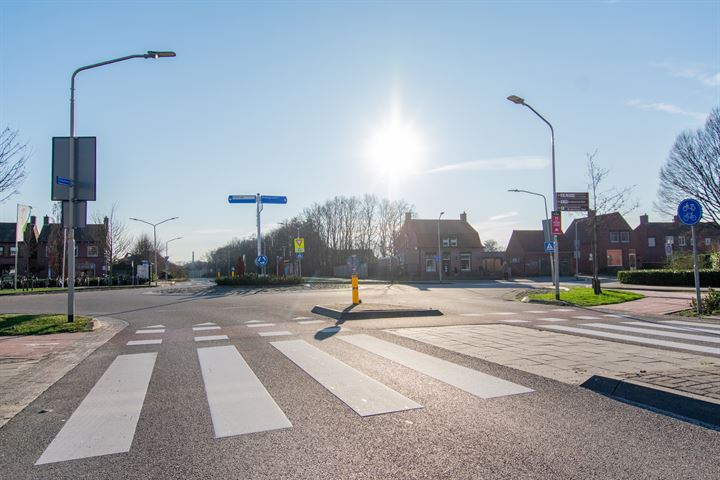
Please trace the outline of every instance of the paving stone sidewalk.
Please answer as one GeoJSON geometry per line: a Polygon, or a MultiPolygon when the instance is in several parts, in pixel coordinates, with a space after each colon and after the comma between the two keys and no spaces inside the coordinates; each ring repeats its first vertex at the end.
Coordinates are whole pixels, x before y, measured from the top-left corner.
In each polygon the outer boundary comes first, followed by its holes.
{"type": "Polygon", "coordinates": [[[563,382],[578,385],[594,375],[621,378],[691,394],[715,402],[720,401],[720,359],[711,357],[600,340],[509,325],[494,325],[483,325],[393,329],[388,332],[443,348],[563,382]]]}
{"type": "Polygon", "coordinates": [[[24,336],[0,337],[0,428],[48,388],[127,325],[124,321],[105,317],[99,319],[100,327],[91,332],[84,332],[38,336],[24,336]]]}

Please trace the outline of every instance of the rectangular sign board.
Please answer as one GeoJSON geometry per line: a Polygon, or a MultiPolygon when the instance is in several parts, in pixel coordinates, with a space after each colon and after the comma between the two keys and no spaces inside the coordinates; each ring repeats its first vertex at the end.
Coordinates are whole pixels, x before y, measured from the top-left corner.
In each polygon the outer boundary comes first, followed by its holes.
{"type": "Polygon", "coordinates": [[[239,203],[256,203],[257,199],[256,195],[228,195],[228,202],[232,204],[239,203]]]}
{"type": "Polygon", "coordinates": [[[557,203],[559,211],[589,211],[589,196],[588,192],[557,192],[557,203]]]}
{"type": "Polygon", "coordinates": [[[560,211],[554,211],[553,210],[551,219],[552,227],[552,234],[555,235],[562,235],[561,215],[560,211]]]}
{"type": "Polygon", "coordinates": [[[51,200],[56,201],[65,201],[70,200],[70,184],[74,182],[75,190],[75,199],[83,201],[96,201],[96,137],[74,137],[75,143],[75,179],[70,178],[70,164],[69,159],[70,137],[52,137],[52,155],[51,200]]]}
{"type": "Polygon", "coordinates": [[[305,247],[304,238],[300,237],[294,239],[294,252],[297,254],[304,253],[305,251],[305,247]]]}
{"type": "Polygon", "coordinates": [[[261,195],[261,201],[262,203],[273,204],[287,204],[287,197],[285,196],[277,196],[261,195]]]}
{"type": "MultiPolygon", "coordinates": [[[[85,228],[87,225],[87,201],[74,202],[75,207],[74,214],[74,223],[76,228],[85,228]]],[[[71,201],[62,201],[61,215],[64,228],[70,228],[68,214],[71,201]]]]}

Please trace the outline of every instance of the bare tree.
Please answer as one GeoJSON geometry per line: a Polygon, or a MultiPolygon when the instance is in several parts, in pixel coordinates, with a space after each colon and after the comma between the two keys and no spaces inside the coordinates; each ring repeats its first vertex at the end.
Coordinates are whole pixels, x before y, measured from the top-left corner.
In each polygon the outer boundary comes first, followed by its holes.
{"type": "Polygon", "coordinates": [[[592,230],[593,270],[593,288],[596,295],[601,293],[600,283],[598,277],[597,228],[601,221],[597,216],[617,212],[624,216],[636,209],[640,204],[633,196],[635,185],[618,188],[614,187],[604,189],[604,183],[609,173],[609,169],[602,168],[599,164],[597,158],[598,151],[596,150],[592,153],[587,153],[588,188],[590,196],[591,210],[588,216],[589,225],[592,230]]]}
{"type": "Polygon", "coordinates": [[[18,130],[14,131],[7,127],[0,132],[0,204],[18,192],[17,189],[23,182],[26,176],[26,172],[25,168],[28,157],[28,147],[27,143],[22,143],[18,138],[18,130]]]}
{"type": "Polygon", "coordinates": [[[662,213],[674,215],[680,201],[689,197],[695,198],[702,203],[705,215],[717,224],[720,223],[720,107],[715,107],[707,118],[704,128],[693,131],[687,131],[678,135],[666,161],[660,172],[660,184],[655,209],[662,213]]]}
{"type": "Polygon", "coordinates": [[[102,213],[95,213],[93,216],[93,221],[98,224],[103,224],[106,217],[108,220],[107,227],[107,231],[102,232],[100,237],[95,239],[104,253],[109,268],[108,272],[111,278],[113,266],[125,256],[132,244],[132,239],[130,236],[125,223],[119,216],[117,210],[117,204],[113,204],[108,212],[102,213]]]}
{"type": "Polygon", "coordinates": [[[497,240],[491,239],[487,239],[484,243],[483,241],[484,250],[487,252],[499,252],[503,251],[504,247],[497,242],[497,240]]]}

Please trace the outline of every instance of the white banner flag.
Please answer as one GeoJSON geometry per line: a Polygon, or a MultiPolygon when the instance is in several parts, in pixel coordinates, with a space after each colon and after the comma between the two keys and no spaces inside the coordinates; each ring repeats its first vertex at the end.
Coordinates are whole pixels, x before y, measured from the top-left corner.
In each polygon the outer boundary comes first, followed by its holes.
{"type": "Polygon", "coordinates": [[[16,242],[20,242],[24,241],[24,233],[31,211],[32,207],[30,206],[18,204],[17,207],[16,242]]]}

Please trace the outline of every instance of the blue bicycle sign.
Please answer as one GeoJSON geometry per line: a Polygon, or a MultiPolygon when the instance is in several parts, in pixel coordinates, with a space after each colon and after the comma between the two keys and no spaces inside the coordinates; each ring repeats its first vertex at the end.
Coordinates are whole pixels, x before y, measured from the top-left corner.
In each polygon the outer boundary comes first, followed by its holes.
{"type": "Polygon", "coordinates": [[[677,214],[679,219],[683,224],[692,225],[699,223],[702,218],[702,206],[696,199],[686,199],[681,201],[678,207],[677,214]]]}

